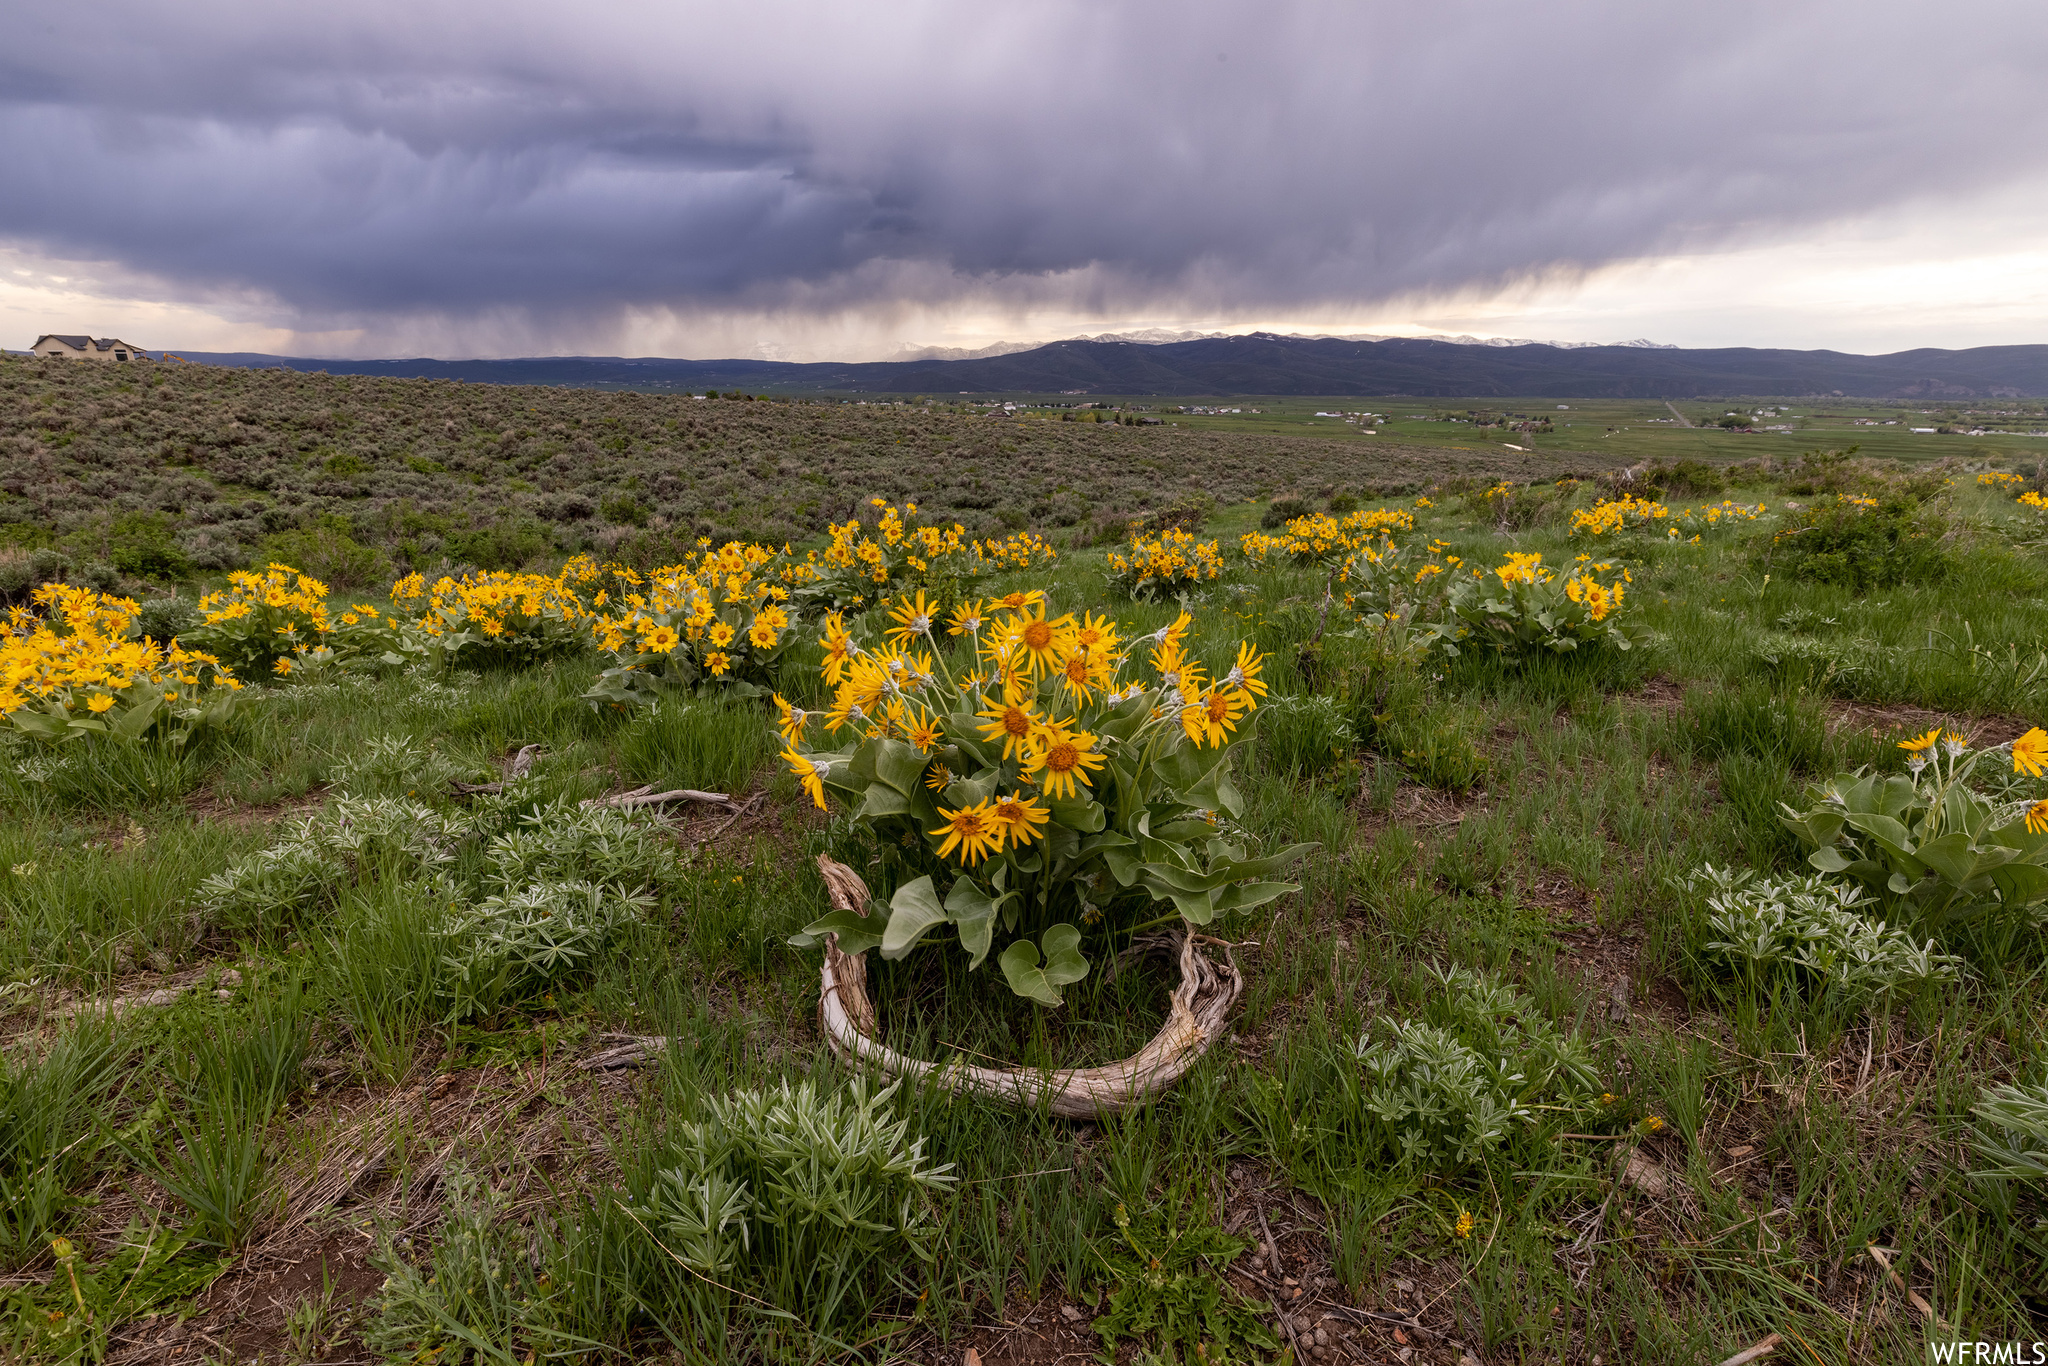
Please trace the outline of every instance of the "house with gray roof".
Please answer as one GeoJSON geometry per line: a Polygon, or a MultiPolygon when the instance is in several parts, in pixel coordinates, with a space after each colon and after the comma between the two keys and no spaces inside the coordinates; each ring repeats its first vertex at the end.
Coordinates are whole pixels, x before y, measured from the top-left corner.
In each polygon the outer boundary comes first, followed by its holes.
{"type": "Polygon", "coordinates": [[[112,338],[97,339],[83,335],[45,334],[38,338],[31,349],[36,356],[45,358],[80,359],[125,362],[135,359],[149,359],[141,349],[121,340],[112,338]]]}

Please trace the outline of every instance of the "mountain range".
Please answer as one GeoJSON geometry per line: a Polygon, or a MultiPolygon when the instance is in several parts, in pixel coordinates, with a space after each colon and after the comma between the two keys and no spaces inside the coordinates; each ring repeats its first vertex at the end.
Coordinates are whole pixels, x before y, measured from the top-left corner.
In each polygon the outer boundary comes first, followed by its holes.
{"type": "Polygon", "coordinates": [[[957,359],[925,358],[859,363],[588,357],[548,357],[496,360],[329,360],[242,353],[178,352],[183,359],[214,364],[478,382],[679,391],[726,389],[878,395],[1049,394],[1157,397],[1272,395],[1432,398],[1537,396],[1567,398],[1667,399],[1745,396],[1947,400],[2048,396],[2048,345],[1987,346],[1961,350],[1919,349],[1880,355],[1760,348],[1692,349],[1641,343],[1615,345],[1487,344],[1419,338],[1302,337],[1257,333],[1166,342],[1073,339],[1008,353],[957,359]]]}
{"type": "MultiPolygon", "coordinates": [[[[1047,343],[999,341],[979,348],[904,345],[891,360],[899,361],[980,359],[1037,349],[1047,343]]],[[[1151,345],[1228,337],[1235,334],[1151,328],[1125,333],[1105,332],[1094,336],[1080,335],[1066,340],[1108,342],[1133,342],[1151,345]]],[[[1429,340],[1479,346],[1522,346],[1539,345],[1570,349],[1603,345],[1595,343],[1439,334],[1422,334],[1408,339],[1429,340]]],[[[1397,334],[1293,334],[1285,334],[1289,340],[1382,341],[1397,339],[1397,334]]],[[[1639,339],[1612,344],[1625,347],[1676,349],[1667,344],[1639,339]]]]}

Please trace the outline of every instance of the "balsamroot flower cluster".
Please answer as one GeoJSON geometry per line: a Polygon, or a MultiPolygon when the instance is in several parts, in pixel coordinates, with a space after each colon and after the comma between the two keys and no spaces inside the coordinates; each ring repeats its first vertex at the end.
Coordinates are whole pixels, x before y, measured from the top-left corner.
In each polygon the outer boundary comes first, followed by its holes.
{"type": "MultiPolygon", "coordinates": [[[[1118,685],[1129,656],[1116,623],[1096,614],[1048,616],[1045,592],[1032,590],[959,606],[942,629],[971,642],[979,667],[955,683],[927,649],[941,628],[938,605],[920,593],[897,600],[888,613],[894,625],[873,650],[856,645],[838,613],[825,624],[823,675],[836,689],[832,708],[814,717],[777,698],[787,759],[817,805],[823,808],[823,781],[831,772],[797,750],[813,720],[831,737],[849,728],[861,738],[902,740],[927,757],[939,751],[946,737],[948,714],[973,716],[980,741],[1001,750],[1001,762],[1016,765],[1020,801],[1084,799],[1104,761],[1100,737],[1085,728],[1091,716],[1145,696],[1153,723],[1177,723],[1196,746],[1221,747],[1265,694],[1261,656],[1248,644],[1241,645],[1233,669],[1213,680],[1184,645],[1193,618],[1183,612],[1174,624],[1145,638],[1158,683],[1118,685]]],[[[928,832],[970,864],[1002,848],[1006,840],[1030,842],[1043,815],[997,814],[998,794],[958,811],[945,811],[947,830],[928,832]]],[[[944,793],[952,774],[941,763],[925,776],[927,790],[944,793]]]]}
{"type": "Polygon", "coordinates": [[[430,585],[417,573],[406,576],[392,587],[391,601],[412,617],[412,623],[430,648],[449,661],[493,656],[529,660],[571,647],[579,638],[588,613],[567,571],[553,575],[476,571],[458,577],[442,576],[430,585]]]}
{"type": "Polygon", "coordinates": [[[1810,851],[1808,863],[1820,873],[1856,881],[1883,905],[1888,917],[1925,933],[1943,933],[1964,924],[2002,921],[2030,928],[2048,916],[2048,802],[1994,799],[1970,784],[1978,763],[2003,749],[2013,772],[2038,777],[2048,770],[2048,733],[2036,726],[2005,746],[1977,750],[1963,733],[1935,728],[1899,743],[1909,772],[1903,776],[1857,770],[1809,790],[1810,808],[1796,813],[1786,808],[1780,819],[1810,851]]]}
{"type": "Polygon", "coordinates": [[[614,566],[612,586],[592,593],[588,624],[595,642],[619,662],[604,672],[589,698],[625,702],[657,679],[685,685],[707,682],[753,687],[792,637],[793,621],[788,605],[793,587],[814,580],[813,568],[767,547],[732,542],[716,550],[706,547],[694,565],[668,565],[643,576],[614,566]]]}
{"type": "Polygon", "coordinates": [[[1647,498],[1625,497],[1619,499],[1603,500],[1590,509],[1573,510],[1569,531],[1570,535],[1606,536],[1665,519],[1669,512],[1663,504],[1647,498]]]}
{"type": "Polygon", "coordinates": [[[1217,541],[1198,542],[1190,531],[1172,528],[1152,537],[1132,535],[1128,554],[1112,550],[1107,557],[1111,581],[1134,598],[1166,598],[1182,594],[1222,576],[1223,564],[1217,541]]]}
{"type": "Polygon", "coordinates": [[[0,642],[0,718],[17,730],[45,739],[69,739],[100,731],[135,740],[166,719],[193,723],[217,712],[209,710],[242,686],[213,655],[139,636],[135,601],[53,582],[33,590],[31,607],[12,608],[0,642]]]}
{"type": "Polygon", "coordinates": [[[1027,531],[1006,537],[980,540],[968,537],[960,523],[945,528],[914,525],[919,511],[914,501],[899,509],[880,497],[869,499],[880,515],[872,533],[857,519],[829,526],[830,543],[823,552],[812,556],[821,577],[834,586],[845,603],[900,587],[928,587],[941,580],[969,581],[998,571],[1028,568],[1055,558],[1052,546],[1027,531]]]}
{"type": "Polygon", "coordinates": [[[229,573],[227,588],[201,597],[198,605],[202,626],[192,633],[194,642],[222,660],[225,665],[252,675],[267,670],[289,674],[292,658],[321,646],[335,630],[327,611],[328,586],[286,564],[272,563],[262,571],[229,573]]]}
{"type": "Polygon", "coordinates": [[[1572,515],[1568,534],[1598,538],[1661,526],[1669,539],[1684,539],[1688,531],[1696,544],[1703,535],[1727,527],[1754,522],[1767,511],[1765,504],[1745,505],[1727,499],[1720,503],[1674,510],[1649,498],[1625,497],[1597,502],[1592,509],[1576,509],[1572,515]]]}
{"type": "Polygon", "coordinates": [[[1389,626],[1406,626],[1426,603],[1441,595],[1447,584],[1450,572],[1463,564],[1462,558],[1449,553],[1450,544],[1438,538],[1421,547],[1384,537],[1360,547],[1339,566],[1334,580],[1345,606],[1363,622],[1382,632],[1389,626]]]}
{"type": "Polygon", "coordinates": [[[1336,564],[1356,550],[1396,533],[1414,529],[1414,513],[1402,508],[1377,508],[1356,511],[1340,518],[1327,513],[1315,513],[1289,521],[1279,537],[1253,531],[1240,538],[1240,550],[1249,562],[1262,567],[1277,554],[1300,564],[1336,564]]]}
{"type": "Polygon", "coordinates": [[[1432,628],[1437,643],[1454,655],[1468,641],[1482,641],[1505,653],[1533,647],[1564,653],[1589,645],[1606,645],[1623,651],[1632,648],[1642,634],[1639,629],[1618,621],[1632,579],[1628,570],[1582,555],[1561,573],[1544,563],[1540,552],[1512,552],[1489,574],[1473,569],[1471,577],[1451,576],[1445,604],[1446,618],[1432,628]]]}
{"type": "Polygon", "coordinates": [[[193,639],[282,678],[308,666],[333,662],[399,664],[424,655],[446,664],[498,659],[528,661],[591,643],[615,657],[588,698],[630,702],[657,681],[738,683],[745,677],[760,678],[793,629],[792,593],[819,577],[816,567],[770,547],[734,542],[714,550],[706,540],[697,560],[641,572],[577,555],[554,574],[475,572],[428,581],[416,572],[392,585],[393,612],[357,602],[337,611],[326,602],[328,586],[286,565],[272,565],[263,575],[234,574],[228,589],[203,599],[204,622],[193,639]]]}
{"type": "Polygon", "coordinates": [[[921,591],[893,600],[881,638],[863,643],[838,613],[824,623],[822,674],[834,690],[830,707],[813,713],[776,698],[785,761],[816,804],[838,795],[884,853],[884,875],[900,875],[887,918],[827,917],[798,938],[810,944],[830,930],[848,952],[879,944],[886,958],[903,955],[932,928],[952,924],[976,965],[990,952],[996,931],[1042,931],[1037,944],[1021,938],[1000,956],[1012,989],[1049,1005],[1059,1004],[1058,987],[1086,975],[1081,929],[1166,899],[1193,924],[1260,903],[1292,888],[1270,878],[1302,853],[1252,860],[1226,826],[1241,805],[1230,779],[1230,749],[1250,734],[1245,721],[1266,695],[1260,654],[1242,643],[1229,669],[1213,675],[1190,647],[1191,616],[1135,639],[1104,615],[1052,612],[1045,592],[1032,590],[958,606],[947,616],[921,591]]]}

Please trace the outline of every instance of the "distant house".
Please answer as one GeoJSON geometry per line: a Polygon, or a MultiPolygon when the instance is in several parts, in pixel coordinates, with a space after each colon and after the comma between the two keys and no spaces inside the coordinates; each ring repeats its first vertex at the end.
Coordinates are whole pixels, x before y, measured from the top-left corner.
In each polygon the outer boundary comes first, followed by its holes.
{"type": "Polygon", "coordinates": [[[141,349],[121,340],[112,338],[98,339],[82,335],[45,334],[37,339],[32,348],[34,355],[46,358],[80,359],[125,362],[135,359],[148,359],[141,349]]]}

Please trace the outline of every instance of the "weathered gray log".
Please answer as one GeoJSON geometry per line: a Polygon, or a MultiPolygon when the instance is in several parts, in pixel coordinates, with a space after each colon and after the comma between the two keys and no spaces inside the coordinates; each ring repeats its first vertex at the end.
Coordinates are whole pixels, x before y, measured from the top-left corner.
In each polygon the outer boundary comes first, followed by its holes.
{"type": "MultiPolygon", "coordinates": [[[[867,995],[865,957],[841,952],[835,935],[827,935],[821,977],[820,1022],[832,1052],[844,1062],[867,1064],[891,1079],[932,1077],[950,1091],[978,1094],[1026,1107],[1045,1106],[1051,1113],[1069,1118],[1093,1118],[1145,1105],[1173,1086],[1226,1031],[1226,1017],[1243,990],[1243,980],[1226,942],[1184,933],[1177,943],[1181,979],[1171,996],[1169,1018],[1159,1033],[1133,1056],[1101,1067],[1052,1071],[974,1066],[959,1060],[937,1063],[902,1056],[876,1038],[876,1016],[867,995]],[[1220,965],[1198,950],[1204,943],[1223,950],[1220,965]]],[[[870,898],[864,883],[853,870],[822,855],[817,859],[834,907],[865,916],[870,898]]]]}
{"type": "Polygon", "coordinates": [[[679,802],[692,802],[716,806],[736,814],[740,808],[729,795],[688,789],[678,789],[657,793],[649,785],[606,797],[586,799],[580,805],[584,807],[608,807],[622,809],[633,809],[679,802]]]}

